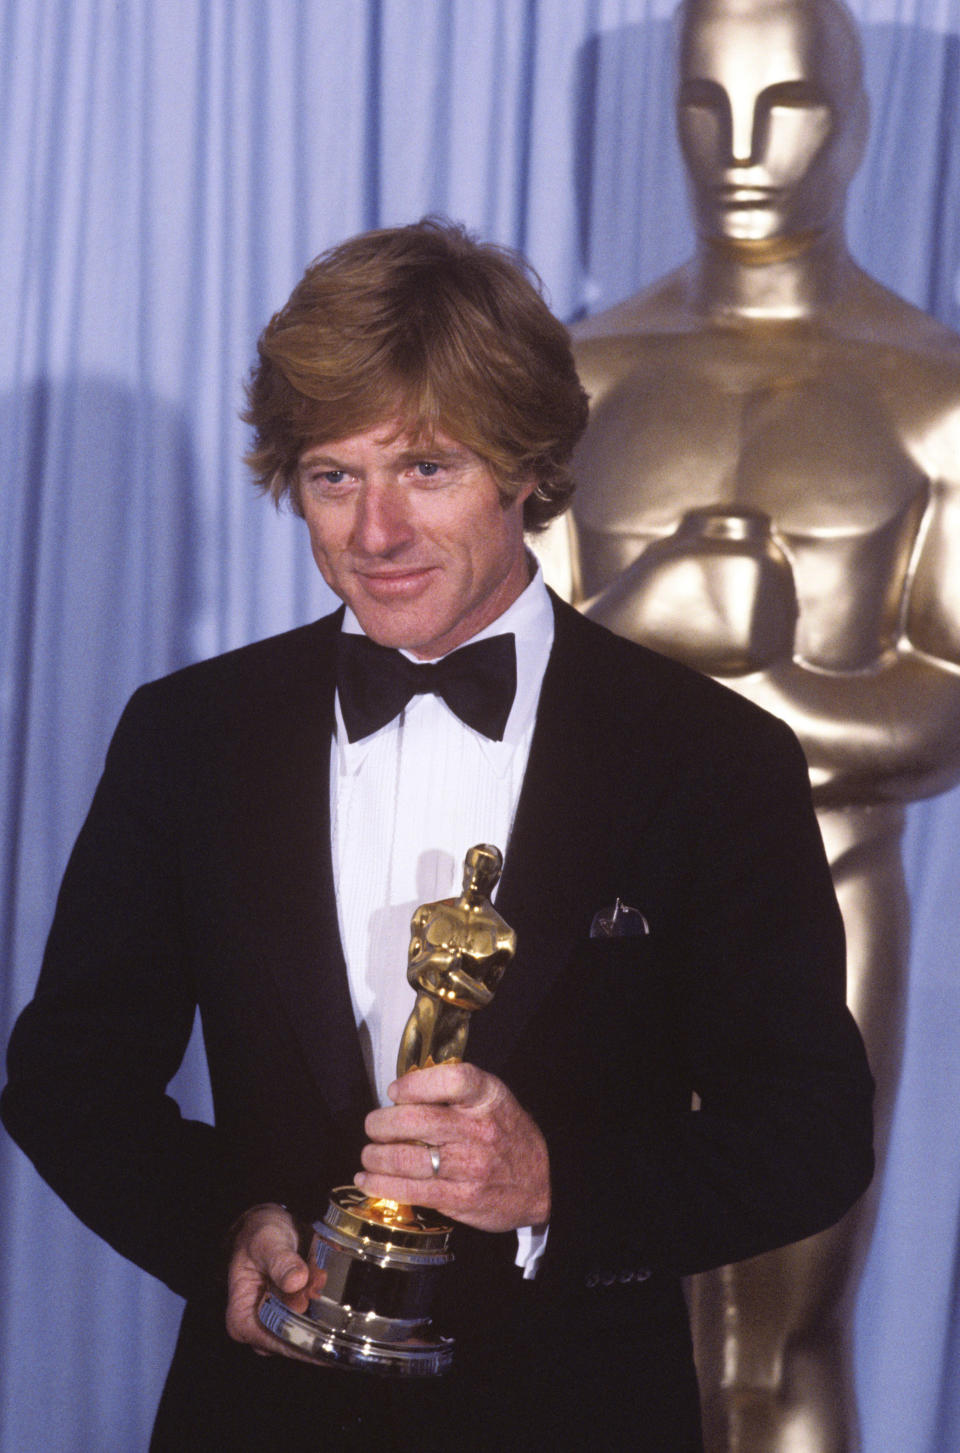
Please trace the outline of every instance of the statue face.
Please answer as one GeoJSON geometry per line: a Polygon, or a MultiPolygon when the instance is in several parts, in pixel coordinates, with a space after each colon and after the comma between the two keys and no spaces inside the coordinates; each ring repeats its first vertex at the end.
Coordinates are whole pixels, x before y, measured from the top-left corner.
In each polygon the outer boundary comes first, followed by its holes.
{"type": "Polygon", "coordinates": [[[703,236],[760,242],[819,232],[840,219],[847,186],[859,161],[866,128],[866,102],[861,88],[858,42],[850,20],[831,0],[688,0],[681,21],[678,114],[680,140],[691,180],[699,230],[703,236]]]}
{"type": "Polygon", "coordinates": [[[489,897],[499,878],[502,869],[503,861],[500,850],[491,845],[479,844],[470,848],[465,855],[463,882],[465,890],[471,887],[483,895],[489,897]]]}

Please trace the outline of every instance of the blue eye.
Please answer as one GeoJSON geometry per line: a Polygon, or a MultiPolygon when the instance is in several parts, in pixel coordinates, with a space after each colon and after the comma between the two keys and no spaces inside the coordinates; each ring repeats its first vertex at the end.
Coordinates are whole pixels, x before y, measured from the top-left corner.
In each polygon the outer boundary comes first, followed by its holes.
{"type": "Polygon", "coordinates": [[[430,461],[419,461],[416,467],[422,476],[427,478],[435,476],[439,472],[440,466],[436,462],[430,461]]]}
{"type": "Polygon", "coordinates": [[[345,471],[341,470],[330,470],[322,472],[321,478],[326,484],[336,485],[342,483],[345,477],[345,471]]]}

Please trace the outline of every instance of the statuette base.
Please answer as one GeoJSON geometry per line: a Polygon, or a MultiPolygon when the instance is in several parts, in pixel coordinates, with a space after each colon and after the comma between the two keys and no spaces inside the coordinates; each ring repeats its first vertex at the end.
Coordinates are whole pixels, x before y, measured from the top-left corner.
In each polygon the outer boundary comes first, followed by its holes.
{"type": "Polygon", "coordinates": [[[447,1248],[452,1228],[426,1210],[367,1199],[355,1186],[334,1189],[324,1220],[315,1225],[311,1258],[328,1274],[322,1294],[311,1301],[306,1313],[293,1312],[277,1295],[266,1296],[258,1311],[263,1327],[298,1352],[322,1364],[394,1376],[431,1377],[445,1373],[453,1357],[453,1339],[434,1333],[429,1312],[440,1271],[453,1257],[447,1248]]]}

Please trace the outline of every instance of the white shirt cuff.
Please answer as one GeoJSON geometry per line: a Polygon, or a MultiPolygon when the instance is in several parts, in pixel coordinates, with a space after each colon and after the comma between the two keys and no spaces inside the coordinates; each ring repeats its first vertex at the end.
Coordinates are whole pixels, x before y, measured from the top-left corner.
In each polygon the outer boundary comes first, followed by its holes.
{"type": "Polygon", "coordinates": [[[523,1269],[523,1280],[531,1280],[536,1277],[540,1261],[546,1246],[549,1232],[549,1223],[537,1226],[529,1226],[517,1228],[518,1246],[514,1264],[523,1269]]]}

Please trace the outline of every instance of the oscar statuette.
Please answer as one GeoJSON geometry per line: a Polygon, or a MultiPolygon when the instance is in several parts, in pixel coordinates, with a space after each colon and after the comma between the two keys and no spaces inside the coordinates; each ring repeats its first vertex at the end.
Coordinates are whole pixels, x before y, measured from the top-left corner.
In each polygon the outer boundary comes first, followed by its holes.
{"type": "MultiPolygon", "coordinates": [[[[334,1188],[324,1218],[316,1223],[309,1256],[326,1274],[325,1286],[303,1315],[293,1311],[276,1295],[266,1295],[258,1311],[262,1325],[297,1351],[319,1363],[398,1376],[436,1376],[450,1367],[454,1341],[433,1331],[430,1312],[440,1273],[453,1256],[448,1248],[453,1228],[430,1210],[364,1195],[355,1185],[334,1188]]],[[[461,896],[420,906],[412,917],[407,977],[417,996],[401,1040],[397,1064],[398,1079],[411,1070],[462,1060],[472,1013],[488,1005],[516,947],[516,936],[489,902],[503,867],[499,849],[480,843],[466,852],[461,896]]]]}

